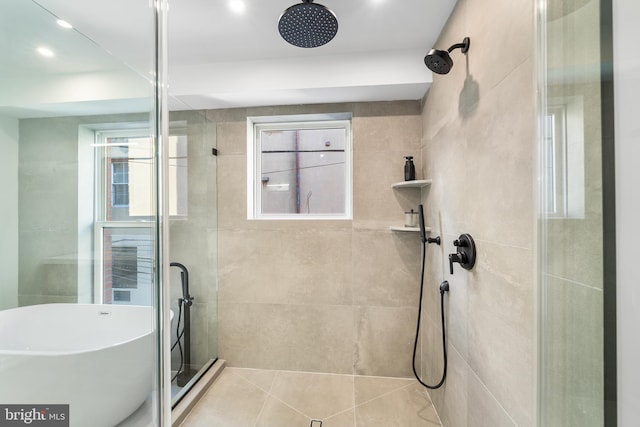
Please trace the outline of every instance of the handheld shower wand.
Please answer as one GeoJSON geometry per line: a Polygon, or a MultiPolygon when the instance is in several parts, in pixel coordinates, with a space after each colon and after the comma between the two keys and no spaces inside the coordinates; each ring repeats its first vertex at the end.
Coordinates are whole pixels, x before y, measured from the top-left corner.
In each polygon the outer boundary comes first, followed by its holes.
{"type": "Polygon", "coordinates": [[[431,389],[436,389],[442,386],[446,378],[447,368],[446,338],[444,308],[444,294],[449,291],[449,284],[446,280],[440,284],[440,302],[442,329],[442,339],[444,364],[442,377],[438,383],[434,385],[430,385],[423,381],[417,371],[415,362],[419,337],[422,311],[422,305],[424,286],[425,265],[426,257],[426,243],[435,243],[439,246],[441,242],[440,237],[430,238],[426,237],[426,229],[424,221],[424,214],[423,205],[419,204],[419,217],[420,237],[422,244],[422,260],[419,302],[418,314],[414,344],[412,358],[412,366],[414,374],[419,383],[425,387],[431,389]]]}

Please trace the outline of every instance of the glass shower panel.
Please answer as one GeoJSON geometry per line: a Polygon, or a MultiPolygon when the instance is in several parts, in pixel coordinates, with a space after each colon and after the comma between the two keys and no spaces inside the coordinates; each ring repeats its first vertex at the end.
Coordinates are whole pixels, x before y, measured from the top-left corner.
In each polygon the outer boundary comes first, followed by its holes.
{"type": "Polygon", "coordinates": [[[171,326],[171,379],[172,403],[176,404],[217,358],[217,194],[216,175],[217,171],[215,123],[208,119],[203,110],[170,111],[170,138],[168,174],[170,212],[169,229],[170,283],[170,307],[174,314],[171,326]]]}
{"type": "Polygon", "coordinates": [[[147,6],[129,10],[139,36],[128,46],[138,50],[138,63],[123,63],[112,43],[109,52],[100,45],[120,36],[104,32],[88,38],[82,30],[95,30],[95,20],[115,16],[108,3],[94,1],[78,2],[3,0],[0,4],[0,164],[4,186],[0,214],[0,406],[0,423],[27,413],[52,420],[66,419],[71,427],[160,425],[159,336],[157,325],[158,247],[156,203],[157,198],[155,142],[156,136],[155,81],[148,72],[155,68],[156,41],[155,9],[147,6]]]}
{"type": "Polygon", "coordinates": [[[539,47],[539,86],[541,94],[539,117],[539,269],[541,311],[540,324],[540,425],[551,427],[573,426],[596,427],[605,425],[604,326],[603,303],[606,287],[603,278],[603,136],[602,53],[601,2],[597,0],[547,0],[542,2],[538,21],[539,47]]]}

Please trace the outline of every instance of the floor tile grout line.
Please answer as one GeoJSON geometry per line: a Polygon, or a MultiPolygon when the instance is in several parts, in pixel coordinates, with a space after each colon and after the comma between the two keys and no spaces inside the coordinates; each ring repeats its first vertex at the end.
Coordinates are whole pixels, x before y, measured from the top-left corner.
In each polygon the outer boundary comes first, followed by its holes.
{"type": "MultiPolygon", "coordinates": [[[[416,384],[418,383],[415,380],[409,384],[404,385],[397,388],[389,391],[376,397],[370,399],[362,402],[356,405],[354,400],[354,408],[367,404],[375,400],[385,397],[402,389],[407,388],[416,384]]],[[[427,396],[428,396],[430,401],[432,401],[430,397],[427,392],[427,396]]],[[[433,402],[430,403],[433,405],[433,402]]]]}
{"type": "MultiPolygon", "coordinates": [[[[274,370],[247,368],[237,368],[240,370],[244,369],[258,371],[271,371],[276,373],[270,385],[269,390],[266,390],[238,373],[230,370],[228,373],[240,379],[266,394],[266,398],[252,427],[256,427],[265,409],[269,396],[309,420],[315,419],[273,394],[272,393],[278,378],[282,372],[298,374],[297,373],[318,375],[339,376],[351,377],[352,381],[352,399],[353,406],[326,417],[322,418],[326,420],[345,413],[351,410],[354,410],[354,427],[357,427],[357,418],[356,409],[364,405],[374,401],[388,396],[403,389],[408,388],[418,383],[413,379],[397,377],[369,376],[364,376],[349,374],[342,374],[296,371],[274,370]],[[355,381],[356,377],[370,378],[391,379],[409,380],[409,383],[390,390],[387,392],[357,404],[355,401],[355,381]]],[[[427,391],[426,395],[434,409],[436,408],[430,396],[427,391]]],[[[436,410],[436,415],[442,426],[440,418],[436,410]]]]}
{"type": "MultiPolygon", "coordinates": [[[[350,407],[335,413],[323,418],[325,420],[344,414],[351,410],[354,410],[354,415],[355,413],[355,407],[356,409],[355,400],[355,375],[350,375],[354,381],[351,383],[353,384],[352,388],[353,406],[350,407]]],[[[354,416],[354,423],[355,421],[355,414],[354,416]]]]}
{"type": "Polygon", "coordinates": [[[440,425],[441,426],[443,426],[444,425],[436,407],[434,403],[430,393],[429,394],[429,390],[425,389],[426,394],[433,408],[435,414],[440,425]]]}
{"type": "Polygon", "coordinates": [[[310,420],[312,419],[311,417],[288,404],[287,403],[271,393],[276,382],[277,377],[279,376],[280,372],[279,370],[270,370],[276,373],[273,380],[272,379],[271,385],[268,391],[238,374],[233,372],[228,373],[238,378],[255,387],[261,391],[265,393],[265,399],[253,425],[253,427],[256,427],[265,408],[267,404],[268,399],[271,397],[283,404],[289,408],[310,420]]]}
{"type": "MultiPolygon", "coordinates": [[[[253,423],[253,427],[256,427],[268,399],[269,394],[263,389],[257,385],[242,376],[231,370],[230,369],[227,373],[232,376],[243,381],[253,387],[265,393],[265,399],[253,423]]],[[[210,390],[213,390],[213,387],[215,387],[215,383],[211,385],[210,390]]]]}
{"type": "Polygon", "coordinates": [[[310,371],[279,369],[248,368],[246,367],[227,367],[228,369],[232,369],[252,371],[267,371],[300,374],[322,375],[333,376],[344,376],[366,378],[372,378],[390,380],[398,380],[415,381],[415,378],[411,377],[386,376],[378,375],[365,375],[341,373],[310,371]]]}
{"type": "MultiPolygon", "coordinates": [[[[403,389],[408,388],[418,383],[414,380],[409,384],[404,385],[389,391],[378,396],[358,404],[355,403],[355,380],[353,390],[354,400],[354,406],[336,413],[330,416],[325,418],[325,421],[329,419],[353,410],[353,419],[354,427],[358,426],[358,422],[356,410],[357,408],[382,398],[390,395],[403,389]]],[[[430,403],[433,408],[439,423],[443,425],[440,416],[436,410],[430,395],[425,390],[425,394],[430,403]]],[[[384,376],[379,378],[385,378],[384,376]]]]}
{"type": "Polygon", "coordinates": [[[253,427],[257,427],[258,424],[266,406],[270,396],[271,396],[271,391],[273,388],[277,378],[279,374],[279,371],[275,371],[275,374],[272,380],[268,391],[263,389],[256,384],[254,384],[255,386],[266,393],[266,396],[260,411],[257,417],[253,427]]]}
{"type": "MultiPolygon", "coordinates": [[[[323,421],[325,421],[338,416],[346,413],[352,410],[355,412],[355,406],[356,408],[355,404],[354,406],[340,411],[336,413],[329,416],[323,418],[323,421]]],[[[355,415],[354,417],[354,422],[355,420],[355,415]]]]}
{"type": "MultiPolygon", "coordinates": [[[[262,422],[266,420],[264,416],[270,412],[266,410],[269,406],[269,399],[272,398],[276,401],[271,404],[278,403],[304,418],[305,423],[315,419],[326,421],[342,415],[343,419],[347,420],[352,417],[343,418],[349,411],[353,410],[353,427],[357,427],[358,423],[357,408],[361,407],[377,400],[385,400],[391,395],[418,385],[417,380],[406,378],[397,378],[395,379],[407,380],[407,384],[395,387],[388,391],[372,398],[356,404],[356,377],[371,378],[389,379],[394,377],[377,377],[343,374],[334,374],[312,373],[317,375],[350,377],[351,383],[351,398],[350,407],[330,415],[319,418],[313,418],[285,401],[281,398],[273,394],[278,389],[277,385],[280,378],[287,378],[285,373],[301,373],[297,371],[269,370],[247,368],[247,370],[267,372],[272,372],[273,374],[269,387],[262,387],[245,377],[240,372],[244,369],[240,368],[238,371],[232,370],[228,371],[229,376],[236,379],[240,378],[243,382],[264,393],[264,400],[254,422],[249,426],[256,427],[262,422]]],[[[424,393],[426,398],[434,411],[438,423],[442,427],[442,421],[428,392],[420,388],[420,394],[424,393]]],[[[267,381],[256,381],[265,385],[267,381]]],[[[212,391],[208,389],[207,394],[212,391]]],[[[259,376],[255,377],[260,380],[259,376]]]]}
{"type": "MultiPolygon", "coordinates": [[[[268,394],[268,391],[251,381],[244,377],[243,376],[231,371],[229,371],[228,374],[232,375],[235,377],[239,378],[250,385],[255,387],[266,394],[268,394]]],[[[215,384],[216,383],[212,384],[215,385],[215,384]]]]}
{"type": "Polygon", "coordinates": [[[258,414],[257,415],[255,420],[253,424],[253,427],[257,427],[259,420],[260,422],[261,415],[262,415],[267,404],[267,402],[269,398],[269,394],[266,394],[265,397],[264,401],[258,414]]]}
{"type": "MultiPolygon", "coordinates": [[[[328,419],[330,418],[346,412],[350,410],[355,409],[355,384],[354,375],[344,374],[334,374],[314,373],[312,374],[325,375],[333,375],[346,376],[351,377],[352,381],[353,399],[354,406],[338,412],[323,418],[324,419],[328,419]]],[[[269,396],[277,400],[291,409],[302,415],[310,420],[317,419],[317,418],[312,417],[298,409],[292,406],[283,400],[269,392],[269,396]]],[[[297,373],[297,371],[286,371],[276,370],[278,376],[282,372],[292,372],[297,373]]],[[[273,383],[275,386],[275,377],[273,383]]]]}
{"type": "Polygon", "coordinates": [[[310,420],[314,419],[314,418],[304,413],[298,409],[292,406],[283,400],[276,396],[272,394],[269,394],[268,397],[271,397],[276,400],[283,404],[294,411],[310,420]]]}
{"type": "MultiPolygon", "coordinates": [[[[272,382],[270,389],[268,393],[268,397],[271,397],[283,404],[289,408],[310,420],[313,418],[309,416],[286,402],[273,394],[272,393],[274,387],[278,378],[281,374],[282,370],[273,370],[277,373],[276,374],[272,382]]],[[[296,372],[294,371],[283,371],[286,372],[296,372]]]]}
{"type": "Polygon", "coordinates": [[[272,395],[273,388],[275,387],[276,382],[281,374],[281,371],[279,370],[275,370],[275,374],[268,391],[267,393],[270,395],[272,395]]]}

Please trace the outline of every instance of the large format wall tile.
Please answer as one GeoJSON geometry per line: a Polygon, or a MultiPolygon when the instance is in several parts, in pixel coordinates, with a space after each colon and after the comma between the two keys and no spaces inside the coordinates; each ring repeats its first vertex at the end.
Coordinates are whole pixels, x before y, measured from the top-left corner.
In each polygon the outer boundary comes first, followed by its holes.
{"type": "Polygon", "coordinates": [[[419,293],[419,281],[420,247],[417,233],[393,233],[386,231],[364,231],[358,230],[353,233],[354,293],[353,298],[354,304],[370,306],[400,307],[405,306],[412,307],[416,306],[419,293]]]}
{"type": "Polygon", "coordinates": [[[398,308],[382,307],[358,307],[355,314],[355,322],[356,333],[354,373],[358,375],[366,375],[400,377],[412,377],[411,359],[417,312],[415,308],[402,307],[398,308]]]}
{"type": "MultiPolygon", "coordinates": [[[[424,100],[422,148],[423,152],[423,168],[434,182],[422,196],[428,207],[429,223],[443,239],[442,246],[427,256],[427,276],[432,283],[447,279],[451,289],[445,301],[451,371],[443,388],[430,392],[445,426],[506,425],[532,426],[535,416],[534,372],[535,360],[534,308],[535,174],[535,118],[534,9],[527,0],[459,0],[437,42],[438,49],[444,49],[468,36],[471,40],[470,51],[464,56],[458,49],[451,53],[455,65],[448,75],[436,76],[424,100]],[[448,255],[456,251],[451,242],[463,233],[469,233],[475,238],[478,257],[474,269],[468,272],[455,264],[453,276],[448,273],[448,255]],[[492,16],[491,21],[477,18],[486,15],[492,16]],[[508,58],[496,59],[507,51],[508,58]]],[[[438,296],[427,292],[424,301],[426,310],[422,338],[426,342],[439,341],[438,296]]],[[[422,349],[422,365],[432,370],[441,365],[441,354],[422,349]]]]}
{"type": "Polygon", "coordinates": [[[218,158],[217,172],[218,194],[218,225],[219,229],[237,228],[245,226],[247,222],[247,201],[246,197],[247,191],[247,180],[246,171],[247,169],[246,156],[237,154],[229,155],[225,155],[221,154],[218,158]]]}
{"type": "Polygon", "coordinates": [[[473,319],[469,325],[469,346],[468,363],[480,379],[519,425],[531,425],[533,421],[534,403],[533,388],[530,382],[533,377],[535,357],[533,335],[534,301],[532,273],[533,255],[530,250],[491,244],[480,240],[477,244],[479,253],[483,255],[477,262],[477,266],[470,274],[469,307],[469,319],[473,319]]]}
{"type": "Polygon", "coordinates": [[[297,304],[331,304],[350,305],[352,300],[351,271],[351,236],[343,232],[326,232],[320,235],[311,231],[283,231],[257,230],[253,231],[220,231],[220,243],[226,250],[219,255],[220,299],[227,302],[297,304]]]}
{"type": "MultiPolygon", "coordinates": [[[[507,76],[511,71],[530,58],[534,51],[534,7],[529,0],[492,0],[490,4],[473,0],[462,0],[462,6],[466,9],[464,27],[465,35],[471,37],[471,46],[468,56],[468,72],[477,80],[482,82],[480,96],[484,93],[489,91],[507,76]],[[492,14],[490,19],[480,19],[488,13],[492,14]]],[[[533,104],[533,99],[520,93],[512,93],[512,98],[517,97],[528,100],[533,104]]],[[[464,64],[463,57],[457,56],[460,65],[464,64]]],[[[533,95],[530,88],[525,94],[533,95]]],[[[510,104],[515,99],[508,99],[510,104]]]]}
{"type": "MultiPolygon", "coordinates": [[[[405,151],[389,150],[382,154],[375,152],[354,152],[354,165],[358,165],[353,174],[353,189],[354,225],[357,227],[363,224],[372,223],[379,229],[383,229],[391,225],[404,225],[404,212],[411,210],[417,210],[418,199],[413,197],[408,192],[393,190],[390,185],[404,180],[404,156],[409,154],[405,151]]],[[[417,174],[421,170],[419,159],[414,159],[417,174]]]]}
{"type": "MultiPolygon", "coordinates": [[[[472,371],[468,378],[468,419],[472,421],[474,427],[515,427],[518,425],[509,415],[485,386],[472,371]]],[[[579,424],[565,424],[568,425],[583,425],[579,424]]]]}
{"type": "Polygon", "coordinates": [[[421,190],[402,192],[392,190],[391,184],[403,180],[404,155],[414,155],[418,176],[422,170],[420,157],[422,125],[419,101],[290,106],[208,111],[206,117],[216,122],[217,145],[220,150],[217,173],[218,182],[219,242],[220,355],[232,366],[345,373],[357,371],[408,377],[411,373],[408,361],[412,334],[415,327],[420,255],[417,234],[399,235],[389,231],[388,226],[404,224],[404,211],[417,208],[421,190]],[[352,221],[247,220],[246,116],[306,114],[350,111],[353,115],[353,200],[354,216],[352,221]],[[393,350],[401,341],[402,355],[398,360],[393,350]],[[361,357],[356,367],[354,363],[355,352],[361,357]],[[379,346],[378,342],[389,343],[388,347],[379,346]],[[361,327],[356,337],[355,327],[361,327]],[[356,320],[356,312],[362,315],[356,320]]]}
{"type": "Polygon", "coordinates": [[[421,117],[417,114],[405,116],[393,116],[353,117],[353,148],[354,152],[366,151],[371,152],[405,151],[406,155],[419,156],[421,128],[422,122],[421,117]]]}
{"type": "Polygon", "coordinates": [[[246,304],[221,302],[219,308],[219,318],[220,328],[219,335],[220,357],[228,361],[231,366],[252,367],[267,369],[281,369],[319,372],[352,373],[354,333],[353,309],[349,306],[334,306],[278,304],[246,304]]]}
{"type": "MultiPolygon", "coordinates": [[[[448,427],[456,427],[475,426],[474,420],[468,417],[467,406],[471,405],[468,387],[469,368],[466,362],[452,345],[448,344],[448,361],[446,382],[440,388],[430,391],[431,398],[444,425],[448,427]]],[[[421,373],[423,381],[433,386],[440,380],[443,370],[443,362],[439,326],[428,330],[429,343],[433,343],[424,351],[431,362],[421,373]]]]}

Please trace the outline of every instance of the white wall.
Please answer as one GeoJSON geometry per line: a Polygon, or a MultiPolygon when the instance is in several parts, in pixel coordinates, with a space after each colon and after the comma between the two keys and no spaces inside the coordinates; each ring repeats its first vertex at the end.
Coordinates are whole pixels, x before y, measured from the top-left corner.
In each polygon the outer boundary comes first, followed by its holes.
{"type": "Polygon", "coordinates": [[[617,260],[617,294],[618,426],[623,427],[637,426],[640,419],[640,343],[638,338],[640,325],[640,271],[637,266],[637,243],[640,239],[640,227],[637,222],[640,217],[640,124],[638,118],[638,105],[640,101],[640,57],[637,53],[637,43],[640,38],[640,28],[637,24],[637,18],[640,14],[640,2],[629,0],[613,0],[614,40],[614,59],[616,163],[616,218],[617,260]]]}
{"type": "Polygon", "coordinates": [[[0,181],[2,185],[2,201],[0,211],[0,310],[15,307],[18,303],[18,141],[19,127],[17,119],[0,117],[0,181]]]}

